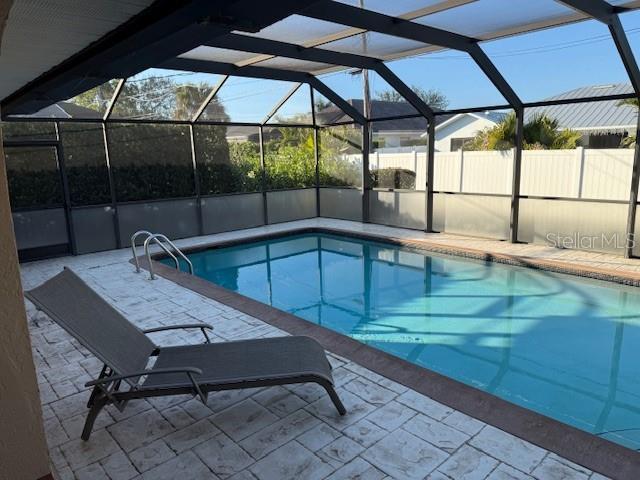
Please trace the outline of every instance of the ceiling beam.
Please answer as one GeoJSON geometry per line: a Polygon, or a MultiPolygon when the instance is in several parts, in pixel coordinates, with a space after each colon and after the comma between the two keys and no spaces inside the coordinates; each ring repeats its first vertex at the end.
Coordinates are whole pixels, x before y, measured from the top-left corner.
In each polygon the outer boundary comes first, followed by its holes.
{"type": "Polygon", "coordinates": [[[600,21],[604,23],[608,23],[611,16],[616,15],[616,9],[606,1],[602,0],[559,0],[559,2],[600,21]]]}
{"type": "Polygon", "coordinates": [[[634,89],[636,95],[640,96],[640,71],[634,54],[631,48],[626,34],[618,16],[617,12],[626,10],[623,8],[619,9],[602,0],[561,0],[559,1],[576,10],[584,13],[605,24],[609,30],[611,36],[634,89]]]}
{"type": "Polygon", "coordinates": [[[328,21],[376,32],[408,39],[424,43],[466,52],[472,57],[509,104],[516,108],[522,108],[522,102],[509,84],[478,45],[478,39],[435,28],[330,0],[320,0],[305,9],[299,14],[320,20],[328,21]]]}
{"type": "Polygon", "coordinates": [[[308,17],[354,27],[364,30],[377,32],[409,39],[416,41],[437,45],[452,49],[465,51],[469,44],[474,43],[475,39],[429,26],[423,25],[399,18],[386,15],[372,11],[330,0],[321,0],[304,9],[300,14],[308,17]]]}
{"type": "MultiPolygon", "coordinates": [[[[398,15],[398,17],[406,20],[410,20],[424,16],[434,14],[477,1],[478,0],[443,0],[436,3],[431,4],[425,7],[398,15]]],[[[343,30],[320,37],[317,37],[301,45],[305,47],[314,47],[353,36],[364,32],[364,30],[352,27],[348,27],[343,30]]],[[[238,63],[244,65],[251,64],[274,57],[266,54],[264,54],[238,63]]]]}
{"type": "Polygon", "coordinates": [[[220,36],[205,43],[206,46],[257,53],[267,55],[271,58],[279,56],[314,62],[358,68],[371,69],[376,62],[374,58],[355,54],[345,53],[314,47],[305,47],[294,44],[240,34],[232,33],[220,36]]]}
{"type": "Polygon", "coordinates": [[[277,69],[250,65],[241,67],[228,63],[182,58],[175,58],[161,63],[158,68],[217,74],[273,80],[310,84],[314,88],[341,109],[358,123],[362,124],[367,121],[360,112],[317,78],[308,73],[277,69]]]}
{"type": "Polygon", "coordinates": [[[286,57],[301,60],[338,65],[354,68],[372,70],[376,72],[425,117],[429,119],[433,118],[433,110],[381,61],[371,57],[354,54],[333,51],[320,48],[304,47],[289,43],[253,37],[240,34],[228,34],[207,42],[206,46],[253,52],[273,56],[286,57]]]}
{"type": "Polygon", "coordinates": [[[216,36],[235,30],[255,32],[272,24],[313,4],[315,0],[281,0],[277,2],[266,2],[258,0],[188,0],[177,2],[173,0],[158,0],[149,7],[119,27],[28,84],[2,101],[3,114],[20,113],[30,113],[51,104],[74,96],[114,78],[128,77],[196,47],[216,36]]]}

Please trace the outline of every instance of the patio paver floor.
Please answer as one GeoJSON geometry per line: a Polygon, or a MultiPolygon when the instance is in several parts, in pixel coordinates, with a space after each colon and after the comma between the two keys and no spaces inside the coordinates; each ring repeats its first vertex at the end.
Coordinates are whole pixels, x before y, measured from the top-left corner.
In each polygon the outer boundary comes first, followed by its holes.
{"type": "MultiPolygon", "coordinates": [[[[207,405],[187,396],[151,399],[131,402],[122,414],[111,406],[101,413],[89,443],[79,439],[89,393],[83,384],[98,374],[102,364],[44,315],[27,302],[32,342],[51,457],[61,479],[224,479],[237,480],[332,479],[511,479],[600,479],[605,478],[549,452],[438,403],[343,358],[330,354],[339,383],[338,391],[350,413],[339,419],[322,390],[312,385],[211,393],[207,405]]],[[[214,324],[213,342],[283,335],[277,328],[160,278],[149,282],[147,273],[134,274],[129,249],[28,263],[22,266],[23,288],[30,289],[58,272],[64,265],[69,266],[141,329],[200,320],[214,324]]],[[[409,238],[428,239],[492,251],[573,261],[636,272],[640,271],[640,261],[582,252],[558,251],[545,247],[422,233],[393,228],[324,219],[316,219],[252,229],[256,234],[294,227],[321,226],[352,229],[409,238]]],[[[200,332],[177,331],[153,335],[160,346],[201,342],[200,332]]],[[[244,231],[179,241],[181,247],[247,235],[244,231]]]]}

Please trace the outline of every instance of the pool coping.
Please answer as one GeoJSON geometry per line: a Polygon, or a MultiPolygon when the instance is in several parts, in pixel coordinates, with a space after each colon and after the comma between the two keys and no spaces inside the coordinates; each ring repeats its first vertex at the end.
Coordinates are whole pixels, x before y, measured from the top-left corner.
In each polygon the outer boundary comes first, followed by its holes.
{"type": "MultiPolygon", "coordinates": [[[[364,344],[349,337],[212,283],[199,277],[172,268],[156,261],[164,255],[156,254],[152,258],[154,272],[160,276],[188,289],[247,314],[294,335],[307,335],[317,340],[328,350],[461,412],[611,478],[628,479],[640,479],[640,453],[615,443],[502,399],[496,396],[364,344]]],[[[305,227],[247,236],[235,239],[210,242],[183,249],[187,253],[248,243],[296,234],[313,233],[337,234],[432,252],[575,275],[627,285],[640,286],[640,274],[625,275],[621,272],[585,266],[577,266],[554,260],[544,260],[505,254],[490,253],[475,249],[438,244],[428,240],[417,240],[322,227],[305,227]]],[[[147,258],[138,256],[142,268],[148,270],[147,258]]]]}

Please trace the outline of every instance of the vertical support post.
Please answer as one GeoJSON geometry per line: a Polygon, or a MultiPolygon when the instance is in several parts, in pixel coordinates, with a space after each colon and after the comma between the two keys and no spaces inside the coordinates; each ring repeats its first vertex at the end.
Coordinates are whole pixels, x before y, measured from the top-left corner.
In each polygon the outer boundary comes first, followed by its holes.
{"type": "Polygon", "coordinates": [[[67,234],[68,236],[72,254],[76,255],[77,251],[75,235],[73,223],[71,204],[71,200],[67,175],[66,171],[64,151],[61,143],[59,122],[55,122],[56,140],[57,140],[56,151],[57,160],[60,176],[63,194],[64,209],[65,213],[67,234]]]}
{"type": "Polygon", "coordinates": [[[196,204],[198,224],[198,235],[204,235],[204,229],[202,209],[202,205],[199,175],[197,165],[195,145],[194,128],[193,124],[189,123],[189,131],[191,151],[193,175],[194,181],[194,190],[197,204],[196,204]]]}
{"type": "Polygon", "coordinates": [[[579,171],[578,180],[577,196],[580,200],[582,198],[583,186],[584,179],[585,159],[585,151],[584,147],[580,146],[576,148],[576,154],[578,158],[579,171]]]}
{"type": "Polygon", "coordinates": [[[264,136],[263,127],[261,124],[259,127],[259,145],[261,168],[261,191],[263,199],[263,219],[264,225],[268,225],[268,207],[267,203],[266,182],[266,167],[264,151],[264,136]]]}
{"type": "Polygon", "coordinates": [[[320,167],[319,163],[320,159],[319,154],[319,142],[318,127],[314,126],[313,128],[314,136],[314,142],[315,164],[315,181],[316,203],[316,217],[320,217],[320,167]]]}
{"type": "Polygon", "coordinates": [[[524,135],[524,108],[516,108],[516,118],[515,147],[514,154],[513,175],[512,184],[511,205],[510,214],[510,227],[509,240],[512,244],[517,242],[518,230],[519,208],[521,172],[522,151],[524,135]]]}
{"type": "Polygon", "coordinates": [[[314,95],[314,91],[311,85],[309,84],[311,106],[312,120],[314,131],[314,142],[315,164],[315,178],[316,200],[316,217],[320,217],[320,168],[319,161],[320,163],[319,146],[319,128],[316,122],[316,117],[314,95]]]}
{"type": "Polygon", "coordinates": [[[362,221],[367,224],[370,220],[369,203],[370,186],[369,163],[370,141],[370,121],[365,121],[362,126],[363,145],[362,150],[363,157],[362,166],[362,221]]]}
{"type": "Polygon", "coordinates": [[[435,118],[428,120],[428,140],[427,149],[426,168],[425,191],[425,232],[433,232],[433,210],[434,188],[434,170],[435,148],[435,118]]]}
{"type": "Polygon", "coordinates": [[[111,201],[111,206],[113,213],[114,232],[116,240],[116,248],[119,249],[123,247],[121,239],[120,230],[117,201],[113,173],[111,165],[108,144],[108,129],[105,120],[102,123],[105,156],[108,178],[111,201]]]}
{"type": "Polygon", "coordinates": [[[633,249],[635,241],[635,227],[636,213],[638,198],[638,194],[640,174],[640,144],[638,143],[640,140],[640,116],[639,114],[636,132],[636,143],[634,151],[634,156],[632,170],[632,175],[630,189],[630,196],[628,210],[628,215],[626,229],[626,241],[624,254],[625,258],[631,258],[633,255],[633,249]]]}
{"type": "Polygon", "coordinates": [[[460,170],[459,177],[459,188],[458,192],[462,193],[465,190],[463,189],[464,183],[464,148],[459,149],[460,170]]]}

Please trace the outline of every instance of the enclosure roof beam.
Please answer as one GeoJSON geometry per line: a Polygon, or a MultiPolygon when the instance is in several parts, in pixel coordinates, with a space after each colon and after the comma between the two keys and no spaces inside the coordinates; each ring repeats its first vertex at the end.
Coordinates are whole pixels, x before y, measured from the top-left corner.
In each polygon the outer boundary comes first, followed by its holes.
{"type": "Polygon", "coordinates": [[[217,36],[235,30],[256,32],[311,5],[317,0],[280,0],[276,2],[266,2],[258,0],[187,0],[178,2],[171,0],[158,0],[142,12],[68,59],[23,87],[2,101],[2,114],[31,113],[51,104],[74,96],[114,78],[128,77],[192,49],[217,36]]]}
{"type": "Polygon", "coordinates": [[[358,123],[362,124],[367,121],[362,114],[350,104],[314,76],[308,73],[277,69],[250,65],[241,67],[228,63],[182,58],[175,58],[164,62],[157,67],[160,68],[235,76],[276,80],[298,83],[308,83],[351,117],[358,123]]]}
{"type": "Polygon", "coordinates": [[[414,22],[330,0],[321,0],[305,8],[299,14],[320,20],[336,23],[361,29],[367,31],[373,31],[452,49],[466,51],[469,44],[476,42],[476,39],[437,28],[419,24],[414,22]]]}
{"type": "Polygon", "coordinates": [[[320,20],[332,22],[389,35],[456,50],[467,52],[472,57],[509,104],[516,108],[520,108],[522,103],[518,96],[498,70],[480,48],[477,39],[375,12],[330,0],[321,0],[304,9],[299,14],[320,20]]]}
{"type": "Polygon", "coordinates": [[[268,55],[278,56],[321,63],[326,63],[361,69],[374,70],[424,116],[429,119],[433,117],[433,110],[380,60],[375,58],[354,54],[333,51],[320,48],[298,46],[290,43],[258,38],[239,34],[228,34],[207,42],[207,46],[245,51],[268,55]]]}
{"type": "Polygon", "coordinates": [[[274,106],[268,113],[264,118],[260,124],[265,125],[278,111],[282,107],[299,89],[302,85],[300,82],[291,88],[274,106]]]}
{"type": "Polygon", "coordinates": [[[234,76],[265,79],[299,83],[304,82],[308,82],[310,74],[303,72],[294,71],[264,67],[252,66],[239,67],[231,63],[203,60],[183,58],[174,58],[161,63],[156,68],[206,73],[234,76]]]}
{"type": "Polygon", "coordinates": [[[559,1],[574,9],[598,20],[604,23],[608,23],[610,18],[616,14],[616,8],[604,0],[559,0],[559,1]]]}
{"type": "Polygon", "coordinates": [[[563,3],[598,20],[607,25],[618,52],[634,89],[636,95],[640,96],[640,71],[634,54],[629,44],[627,36],[617,14],[618,11],[624,11],[624,9],[619,9],[602,0],[559,0],[563,3]]]}
{"type": "Polygon", "coordinates": [[[197,121],[206,109],[212,100],[217,94],[218,92],[226,82],[229,77],[225,74],[220,80],[212,89],[205,99],[199,107],[192,117],[192,123],[197,121]]]}
{"type": "Polygon", "coordinates": [[[363,69],[373,69],[377,60],[370,57],[354,54],[333,51],[315,47],[306,47],[285,42],[260,38],[241,34],[229,33],[206,42],[204,46],[223,48],[273,56],[277,56],[321,63],[325,63],[363,69]]]}

